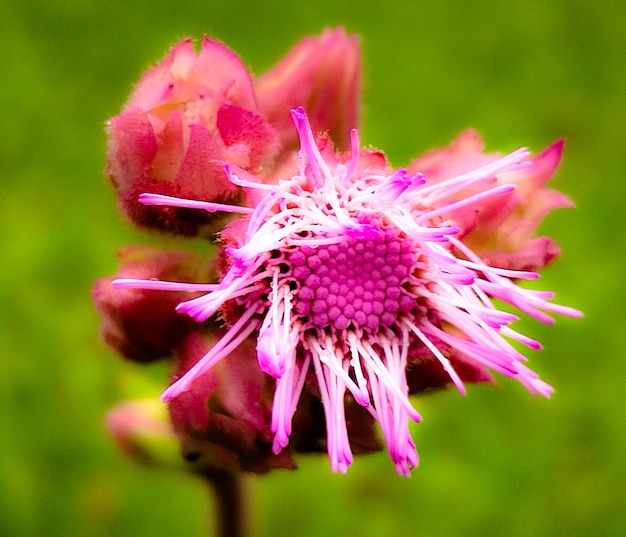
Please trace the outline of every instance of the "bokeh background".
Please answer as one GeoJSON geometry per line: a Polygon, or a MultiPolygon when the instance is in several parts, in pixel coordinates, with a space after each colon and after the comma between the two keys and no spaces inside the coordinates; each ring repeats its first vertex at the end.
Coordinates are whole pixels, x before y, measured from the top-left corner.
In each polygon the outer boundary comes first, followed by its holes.
{"type": "Polygon", "coordinates": [[[256,480],[254,518],[258,536],[380,535],[462,536],[620,536],[626,534],[626,416],[623,392],[626,385],[626,317],[624,305],[626,125],[626,4],[618,0],[527,0],[358,2],[351,0],[280,2],[69,0],[25,0],[0,3],[0,234],[0,536],[101,536],[208,535],[213,511],[201,482],[175,472],[152,470],[135,465],[118,453],[103,427],[104,412],[121,399],[142,391],[140,378],[162,378],[163,371],[148,372],[120,361],[97,338],[98,319],[89,300],[93,279],[115,272],[115,251],[126,244],[154,241],[131,227],[118,215],[113,194],[103,177],[104,119],[117,113],[139,75],[181,36],[211,34],[236,49],[255,73],[262,73],[301,37],[337,24],[361,35],[365,72],[362,141],[385,149],[396,166],[425,150],[444,144],[469,125],[483,132],[488,150],[509,151],[523,144],[536,152],[558,137],[566,137],[565,160],[553,184],[577,201],[578,209],[552,213],[541,230],[558,237],[564,252],[560,261],[546,270],[540,285],[556,289],[559,301],[585,310],[583,320],[560,319],[552,328],[523,321],[522,329],[545,342],[545,351],[531,354],[531,364],[558,390],[550,401],[535,399],[509,379],[496,386],[472,386],[466,399],[453,391],[415,401],[426,420],[414,429],[422,461],[410,479],[399,478],[385,453],[356,461],[346,476],[331,475],[326,458],[301,458],[298,472],[278,472],[256,480]]]}

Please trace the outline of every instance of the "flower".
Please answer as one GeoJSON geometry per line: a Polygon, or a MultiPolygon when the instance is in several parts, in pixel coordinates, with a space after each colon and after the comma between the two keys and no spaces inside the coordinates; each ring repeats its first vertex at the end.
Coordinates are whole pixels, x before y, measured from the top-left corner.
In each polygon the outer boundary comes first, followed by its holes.
{"type": "Polygon", "coordinates": [[[281,62],[256,83],[251,74],[237,55],[219,41],[205,37],[197,54],[191,39],[183,39],[155,66],[142,77],[121,113],[107,121],[108,143],[106,174],[116,189],[121,207],[133,223],[146,228],[189,236],[208,235],[223,224],[220,203],[243,204],[241,188],[229,181],[224,171],[224,163],[228,162],[263,177],[269,177],[290,153],[296,138],[293,126],[280,114],[288,109],[286,103],[303,98],[315,113],[315,128],[328,131],[339,140],[347,137],[357,118],[360,60],[356,39],[339,30],[325,32],[321,38],[309,38],[301,43],[281,62]],[[148,206],[137,202],[142,191],[215,203],[208,211],[192,211],[164,206],[148,206]],[[341,73],[328,82],[325,74],[329,71],[341,73]]]}
{"type": "MultiPolygon", "coordinates": [[[[526,359],[508,340],[536,349],[541,345],[510,327],[517,315],[497,309],[493,299],[499,299],[541,321],[552,322],[551,313],[578,317],[579,311],[550,302],[553,293],[524,289],[517,281],[537,279],[537,272],[488,263],[469,244],[473,236],[506,222],[505,231],[522,222],[528,228],[537,223],[531,206],[538,200],[545,210],[543,183],[552,167],[554,148],[534,159],[524,148],[498,158],[471,151],[467,164],[456,149],[453,158],[428,166],[428,160],[417,161],[410,169],[392,170],[380,151],[360,149],[356,130],[351,130],[351,152],[337,154],[327,137],[315,137],[304,109],[298,106],[291,112],[300,140],[299,165],[292,175],[270,185],[235,165],[226,165],[226,177],[257,200],[248,214],[230,223],[221,233],[223,270],[219,283],[208,292],[179,304],[175,309],[201,323],[219,316],[226,325],[219,338],[202,356],[186,365],[161,397],[172,404],[193,391],[222,362],[237,360],[242,346],[254,342],[259,369],[275,381],[271,414],[272,451],[278,455],[289,445],[300,401],[313,395],[321,400],[325,418],[327,451],[334,471],[345,472],[353,458],[350,436],[355,427],[347,415],[359,407],[371,422],[378,422],[392,460],[399,474],[407,475],[419,461],[408,423],[422,419],[408,398],[426,387],[452,383],[464,395],[464,382],[491,380],[489,369],[520,381],[531,393],[548,397],[553,389],[523,364],[526,359]]],[[[204,209],[203,202],[144,194],[140,202],[189,209],[204,209]]],[[[171,289],[172,283],[123,279],[112,282],[116,288],[171,289]]],[[[525,236],[507,245],[506,259],[515,259],[515,246],[525,247],[525,236]]],[[[191,292],[204,291],[203,287],[190,283],[176,288],[191,292]]],[[[537,269],[550,259],[534,257],[532,263],[537,269]]],[[[499,236],[492,246],[496,253],[503,243],[499,236]]]]}

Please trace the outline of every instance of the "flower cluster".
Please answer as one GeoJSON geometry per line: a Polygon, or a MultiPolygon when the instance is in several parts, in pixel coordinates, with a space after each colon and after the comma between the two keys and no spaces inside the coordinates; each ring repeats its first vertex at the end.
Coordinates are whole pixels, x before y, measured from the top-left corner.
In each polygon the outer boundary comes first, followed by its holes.
{"type": "Polygon", "coordinates": [[[218,231],[218,249],[212,262],[203,264],[187,254],[138,250],[113,279],[98,280],[94,294],[106,341],[128,358],[145,362],[168,356],[173,364],[171,384],[162,395],[187,458],[260,472],[273,467],[293,467],[292,452],[327,451],[333,471],[345,472],[355,455],[381,450],[377,426],[398,473],[407,475],[419,461],[408,423],[422,420],[409,396],[453,384],[464,395],[465,383],[493,381],[492,371],[517,379],[532,393],[548,397],[553,389],[528,368],[515,342],[536,350],[541,344],[512,328],[517,315],[497,308],[500,301],[542,322],[553,322],[550,313],[578,317],[579,311],[550,302],[553,293],[526,289],[519,281],[537,279],[537,271],[559,254],[551,238],[535,236],[537,227],[549,210],[572,205],[566,197],[545,187],[559,164],[563,143],[557,142],[535,157],[523,148],[504,156],[484,153],[479,135],[468,130],[447,148],[430,152],[400,169],[392,168],[381,151],[360,146],[357,132],[360,62],[356,39],[339,29],[301,42],[275,67],[255,81],[231,50],[206,37],[197,56],[189,39],[179,43],[160,64],[144,76],[123,112],[109,122],[110,141],[107,170],[129,219],[153,230],[210,238],[218,231]]]}

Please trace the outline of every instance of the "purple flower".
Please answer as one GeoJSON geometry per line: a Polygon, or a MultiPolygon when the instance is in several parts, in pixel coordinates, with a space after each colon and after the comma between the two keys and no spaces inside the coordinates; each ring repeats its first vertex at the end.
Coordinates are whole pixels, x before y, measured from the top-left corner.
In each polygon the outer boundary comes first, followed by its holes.
{"type": "MultiPolygon", "coordinates": [[[[437,174],[426,166],[392,170],[379,150],[360,150],[356,130],[351,131],[351,153],[338,155],[326,137],[316,138],[302,107],[291,111],[300,141],[299,163],[290,174],[271,185],[235,165],[226,165],[228,181],[244,190],[250,202],[247,213],[227,226],[221,233],[223,270],[220,280],[210,291],[180,303],[175,309],[201,323],[217,316],[226,323],[219,339],[198,359],[183,369],[163,395],[165,402],[188,396],[221,361],[237,359],[241,346],[254,342],[259,369],[275,380],[271,415],[272,451],[278,455],[289,445],[300,402],[313,396],[321,400],[325,417],[326,447],[334,471],[345,472],[352,461],[359,420],[378,422],[397,473],[406,475],[419,461],[408,423],[422,420],[408,396],[429,387],[452,383],[464,395],[464,382],[491,380],[490,370],[519,380],[531,393],[549,396],[553,389],[524,365],[525,357],[510,343],[511,339],[537,350],[541,345],[510,327],[517,315],[496,309],[496,298],[543,322],[552,322],[551,313],[578,317],[579,311],[551,303],[552,293],[525,289],[517,281],[537,279],[538,274],[527,269],[487,263],[482,251],[471,249],[472,234],[483,233],[496,218],[510,226],[531,217],[515,209],[524,198],[523,178],[534,178],[548,157],[532,158],[524,148],[505,156],[453,160],[457,172],[437,174]],[[506,206],[503,215],[493,209],[506,206]]],[[[145,204],[214,211],[214,204],[147,194],[140,199],[145,204]]],[[[171,289],[173,283],[120,278],[112,283],[117,288],[171,289]]],[[[206,291],[206,286],[191,283],[174,288],[189,292],[206,291]]],[[[219,210],[241,214],[243,207],[223,205],[219,210]]],[[[530,264],[537,268],[550,259],[545,257],[530,264]]],[[[547,177],[533,188],[539,193],[547,177]]]]}

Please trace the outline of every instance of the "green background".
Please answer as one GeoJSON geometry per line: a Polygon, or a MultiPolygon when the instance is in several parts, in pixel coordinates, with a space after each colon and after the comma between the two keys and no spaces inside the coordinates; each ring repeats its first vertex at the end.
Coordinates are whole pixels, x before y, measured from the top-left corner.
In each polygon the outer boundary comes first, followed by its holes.
{"type": "Polygon", "coordinates": [[[626,4],[620,1],[530,0],[467,2],[359,2],[353,1],[279,2],[68,0],[0,3],[0,230],[2,234],[0,287],[0,536],[103,536],[206,535],[213,515],[202,484],[187,476],[139,467],[118,453],[102,426],[105,410],[133,392],[137,376],[161,376],[121,362],[97,338],[98,319],[90,302],[91,281],[116,269],[115,251],[123,245],[153,240],[130,228],[117,212],[113,193],[103,178],[104,120],[118,111],[141,72],[181,36],[215,35],[237,51],[255,73],[262,73],[301,37],[338,23],[361,35],[365,76],[362,141],[385,149],[397,166],[429,148],[443,145],[468,125],[481,130],[489,150],[509,151],[523,144],[536,152],[561,135],[566,139],[565,160],[553,184],[577,201],[578,209],[552,213],[541,230],[558,237],[564,256],[546,271],[540,285],[557,290],[558,301],[585,310],[583,320],[560,319],[552,328],[524,321],[522,329],[545,342],[545,351],[531,355],[531,364],[558,390],[550,401],[533,398],[514,382],[504,378],[498,387],[472,386],[466,399],[453,391],[415,401],[425,421],[413,429],[422,460],[410,479],[398,477],[385,453],[356,461],[346,476],[332,475],[326,458],[301,458],[298,472],[275,472],[256,481],[254,517],[257,536],[381,535],[462,536],[622,536],[626,531],[626,415],[624,402],[626,338],[623,274],[625,269],[624,188],[626,121],[626,4]]]}

